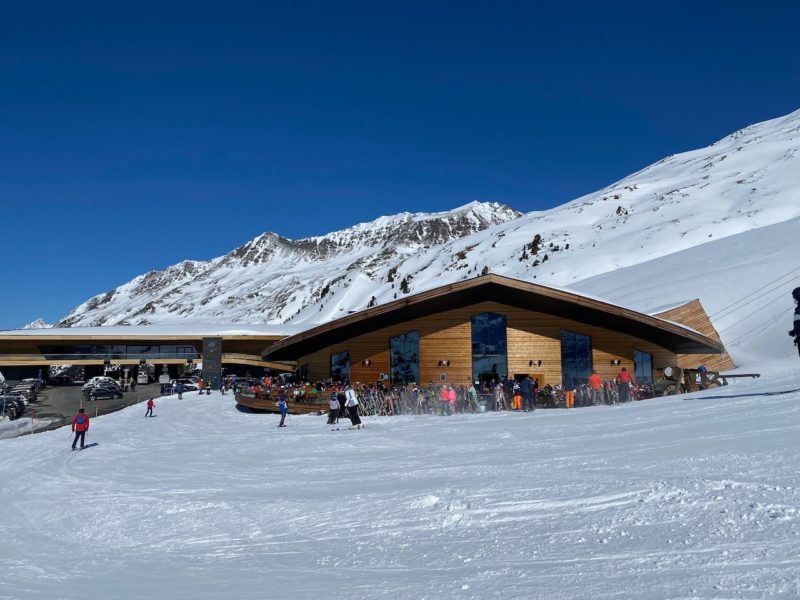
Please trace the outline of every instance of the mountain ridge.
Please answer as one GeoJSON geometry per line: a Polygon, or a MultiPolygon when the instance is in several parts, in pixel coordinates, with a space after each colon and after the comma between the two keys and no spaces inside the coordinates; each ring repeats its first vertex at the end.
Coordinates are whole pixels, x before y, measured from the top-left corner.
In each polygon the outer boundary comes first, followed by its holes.
{"type": "Polygon", "coordinates": [[[435,213],[401,213],[362,223],[329,234],[292,240],[268,231],[221,256],[207,261],[182,261],[163,270],[146,273],[106,293],[95,296],[72,310],[57,326],[78,326],[162,323],[194,320],[231,323],[320,323],[409,294],[490,271],[516,278],[563,286],[732,235],[800,217],[800,202],[795,191],[800,183],[800,109],[789,115],[743,128],[706,147],[669,156],[618,181],[552,209],[524,214],[499,203],[473,202],[450,211],[435,213]]]}

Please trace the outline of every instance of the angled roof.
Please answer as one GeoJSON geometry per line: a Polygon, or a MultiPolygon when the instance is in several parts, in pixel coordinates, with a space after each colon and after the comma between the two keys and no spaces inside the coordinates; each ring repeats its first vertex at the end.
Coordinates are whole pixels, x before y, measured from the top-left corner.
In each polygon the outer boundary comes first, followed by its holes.
{"type": "Polygon", "coordinates": [[[489,274],[468,280],[446,285],[356,313],[307,330],[280,341],[264,350],[263,357],[272,360],[293,360],[334,344],[365,333],[414,319],[486,301],[490,301],[560,317],[625,333],[657,344],[676,353],[720,353],[725,351],[720,342],[679,324],[569,291],[548,287],[494,274],[489,274]]]}

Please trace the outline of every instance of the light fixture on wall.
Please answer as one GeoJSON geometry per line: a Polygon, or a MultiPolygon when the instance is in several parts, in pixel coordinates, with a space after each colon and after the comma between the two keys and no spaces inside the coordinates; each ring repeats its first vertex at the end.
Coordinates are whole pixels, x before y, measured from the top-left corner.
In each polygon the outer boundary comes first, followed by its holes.
{"type": "Polygon", "coordinates": [[[529,360],[529,366],[535,366],[533,365],[540,366],[542,365],[542,360],[529,360]]]}
{"type": "Polygon", "coordinates": [[[438,362],[438,366],[443,367],[449,367],[451,361],[449,360],[439,360],[438,362]]]}
{"type": "Polygon", "coordinates": [[[614,366],[618,366],[621,364],[621,360],[619,359],[612,359],[611,361],[611,365],[614,366]]]}
{"type": "Polygon", "coordinates": [[[362,365],[368,367],[372,364],[372,361],[370,359],[366,359],[362,361],[362,365]]]}

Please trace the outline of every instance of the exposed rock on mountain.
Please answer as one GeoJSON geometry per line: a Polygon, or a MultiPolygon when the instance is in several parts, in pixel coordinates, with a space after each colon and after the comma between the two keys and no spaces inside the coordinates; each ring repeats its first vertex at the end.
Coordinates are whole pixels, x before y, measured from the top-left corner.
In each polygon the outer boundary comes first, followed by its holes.
{"type": "Polygon", "coordinates": [[[502,204],[475,202],[449,212],[393,215],[323,236],[293,241],[267,232],[221,257],[203,262],[185,261],[159,272],[150,272],[76,307],[58,326],[162,323],[184,321],[312,323],[323,322],[432,287],[491,272],[552,285],[569,285],[575,282],[665,256],[712,241],[800,217],[800,109],[784,117],[749,126],[705,148],[670,156],[601,190],[546,211],[521,214],[502,204]]]}

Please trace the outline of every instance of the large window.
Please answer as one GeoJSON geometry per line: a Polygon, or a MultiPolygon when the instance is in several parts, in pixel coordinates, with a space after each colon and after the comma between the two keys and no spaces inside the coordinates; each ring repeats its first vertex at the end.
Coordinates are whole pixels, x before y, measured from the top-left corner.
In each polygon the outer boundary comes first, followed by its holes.
{"type": "Polygon", "coordinates": [[[54,346],[45,345],[38,347],[48,360],[63,360],[67,362],[71,360],[82,359],[86,360],[97,359],[107,359],[111,360],[132,359],[138,360],[145,359],[198,359],[200,354],[194,346],[158,345],[102,345],[78,344],[74,345],[54,346]]]}
{"type": "Polygon", "coordinates": [[[652,366],[652,354],[637,350],[634,350],[633,354],[634,366],[634,374],[637,383],[653,383],[652,366]]]}
{"type": "Polygon", "coordinates": [[[390,354],[391,383],[415,383],[419,382],[419,332],[413,331],[397,336],[391,337],[389,350],[390,354]]]}
{"type": "Polygon", "coordinates": [[[331,378],[335,381],[344,382],[349,380],[349,351],[346,351],[331,355],[331,378]]]}
{"type": "Polygon", "coordinates": [[[485,381],[493,379],[497,381],[502,377],[507,376],[507,346],[506,319],[505,315],[487,312],[471,316],[472,364],[473,379],[477,381],[485,381]]]}
{"type": "Polygon", "coordinates": [[[561,351],[562,385],[567,386],[571,384],[576,385],[586,382],[592,370],[592,355],[591,338],[571,331],[561,330],[561,351]]]}

